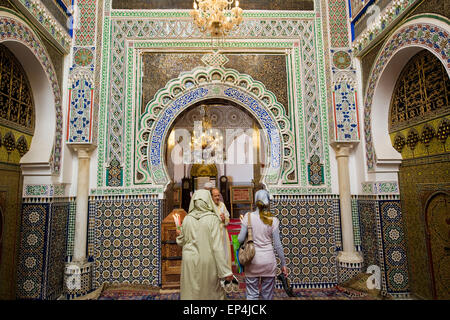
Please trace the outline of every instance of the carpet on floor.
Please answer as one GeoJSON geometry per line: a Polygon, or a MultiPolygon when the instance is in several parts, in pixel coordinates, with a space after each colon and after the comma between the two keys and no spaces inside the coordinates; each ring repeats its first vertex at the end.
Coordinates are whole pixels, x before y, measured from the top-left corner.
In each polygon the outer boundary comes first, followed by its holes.
{"type": "MultiPolygon", "coordinates": [[[[167,290],[156,287],[142,285],[122,284],[108,285],[106,284],[101,287],[87,296],[79,298],[85,300],[180,300],[179,290],[175,289],[167,290]]],[[[280,289],[275,289],[274,300],[380,300],[381,298],[349,288],[342,287],[337,285],[331,288],[313,289],[293,289],[297,297],[288,297],[284,290],[280,289]]],[[[234,292],[227,294],[227,300],[245,300],[245,289],[241,288],[238,292],[234,292]]]]}

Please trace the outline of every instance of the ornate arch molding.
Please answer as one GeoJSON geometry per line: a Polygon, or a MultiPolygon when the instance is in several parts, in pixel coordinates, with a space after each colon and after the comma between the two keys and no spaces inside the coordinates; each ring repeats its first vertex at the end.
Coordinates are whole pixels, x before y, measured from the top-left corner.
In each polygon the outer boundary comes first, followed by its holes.
{"type": "Polygon", "coordinates": [[[44,46],[34,31],[22,20],[11,13],[3,11],[0,11],[0,42],[13,41],[18,42],[27,47],[37,59],[40,63],[42,68],[46,75],[51,87],[54,98],[55,110],[55,131],[55,138],[49,162],[53,174],[60,174],[60,167],[62,147],[63,118],[60,89],[55,71],[50,58],[44,46]]]}
{"type": "Polygon", "coordinates": [[[402,26],[400,26],[386,42],[381,50],[371,71],[367,89],[365,94],[364,113],[364,128],[366,147],[366,152],[367,166],[370,172],[376,168],[377,159],[373,139],[373,133],[377,128],[372,128],[372,110],[375,93],[383,73],[395,55],[402,50],[408,48],[421,48],[426,49],[433,53],[443,64],[450,76],[450,40],[449,42],[450,28],[448,21],[443,23],[444,18],[436,16],[436,18],[423,18],[419,16],[412,18],[402,26]]]}
{"type": "Polygon", "coordinates": [[[180,113],[192,105],[200,101],[215,98],[220,98],[235,102],[250,112],[260,124],[266,140],[268,142],[267,151],[269,167],[264,175],[263,182],[267,185],[279,184],[280,179],[295,168],[294,155],[294,138],[290,130],[290,124],[283,107],[276,99],[275,95],[266,89],[263,83],[255,80],[249,75],[241,74],[232,69],[225,69],[214,67],[199,67],[168,82],[165,88],[158,91],[153,100],[148,103],[139,121],[137,131],[135,167],[135,182],[166,186],[170,181],[165,164],[164,153],[164,145],[171,125],[180,113]]]}

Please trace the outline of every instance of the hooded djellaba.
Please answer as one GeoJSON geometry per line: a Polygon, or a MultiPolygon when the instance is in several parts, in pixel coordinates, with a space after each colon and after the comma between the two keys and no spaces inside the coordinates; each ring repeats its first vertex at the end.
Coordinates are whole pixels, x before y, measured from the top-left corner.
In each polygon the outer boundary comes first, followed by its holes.
{"type": "Polygon", "coordinates": [[[195,192],[191,200],[188,213],[184,219],[181,228],[181,233],[176,239],[178,245],[183,247],[182,252],[181,278],[180,281],[180,300],[222,300],[226,297],[225,292],[220,284],[220,280],[233,274],[227,262],[223,248],[221,233],[221,222],[220,218],[209,191],[203,189],[195,192]]]}

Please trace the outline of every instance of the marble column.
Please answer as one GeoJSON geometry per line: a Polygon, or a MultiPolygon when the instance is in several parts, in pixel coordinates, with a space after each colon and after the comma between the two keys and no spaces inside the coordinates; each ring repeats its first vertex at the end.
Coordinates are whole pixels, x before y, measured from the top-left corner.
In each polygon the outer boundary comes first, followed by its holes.
{"type": "Polygon", "coordinates": [[[360,253],[355,250],[354,241],[354,235],[352,214],[350,184],[349,163],[349,156],[354,146],[354,143],[345,142],[341,143],[332,143],[332,146],[335,151],[338,168],[339,189],[341,221],[342,245],[342,251],[339,252],[337,258],[341,273],[340,278],[344,281],[351,276],[360,272],[361,271],[363,259],[360,253]],[[346,272],[342,272],[343,269],[346,272]]]}
{"type": "Polygon", "coordinates": [[[87,253],[88,223],[89,194],[90,164],[91,153],[96,147],[90,144],[72,144],[68,146],[75,152],[78,158],[78,169],[77,182],[76,205],[74,247],[72,261],[66,265],[65,280],[67,294],[69,297],[78,296],[87,293],[91,288],[91,263],[88,262],[87,253]]]}

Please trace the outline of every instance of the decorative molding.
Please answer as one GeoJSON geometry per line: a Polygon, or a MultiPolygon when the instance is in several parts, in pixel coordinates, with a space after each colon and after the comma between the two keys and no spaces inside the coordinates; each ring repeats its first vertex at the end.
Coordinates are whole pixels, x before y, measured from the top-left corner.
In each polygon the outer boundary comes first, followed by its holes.
{"type": "MultiPolygon", "coordinates": [[[[186,20],[191,20],[189,13],[190,10],[121,10],[115,9],[111,11],[110,16],[114,18],[154,18],[158,19],[171,18],[186,18],[186,20]]],[[[309,19],[314,19],[316,16],[315,12],[311,11],[252,11],[243,12],[244,21],[252,19],[309,19]]]]}
{"type": "Polygon", "coordinates": [[[382,195],[380,194],[387,195],[391,194],[398,195],[399,193],[399,186],[397,181],[392,181],[380,182],[376,181],[378,182],[363,182],[362,184],[362,188],[363,194],[372,195],[382,195]]]}
{"type": "Polygon", "coordinates": [[[52,42],[60,50],[66,54],[70,52],[71,45],[72,43],[72,39],[65,27],[60,24],[41,1],[33,0],[14,0],[12,1],[21,8],[25,10],[25,14],[34,21],[39,28],[52,42]]]}
{"type": "Polygon", "coordinates": [[[161,187],[131,187],[127,188],[124,187],[120,188],[96,188],[89,191],[92,196],[122,196],[127,195],[125,196],[131,195],[135,196],[146,195],[161,195],[164,193],[164,189],[161,187]]]}
{"type": "Polygon", "coordinates": [[[53,185],[49,184],[24,184],[23,191],[23,198],[46,197],[67,197],[66,188],[66,184],[57,184],[53,185]]]}
{"type": "Polygon", "coordinates": [[[395,25],[411,8],[419,2],[416,0],[395,0],[397,1],[392,1],[390,6],[387,6],[371,26],[368,26],[366,30],[353,41],[353,48],[355,56],[361,56],[379,39],[395,26],[395,25]]]}

